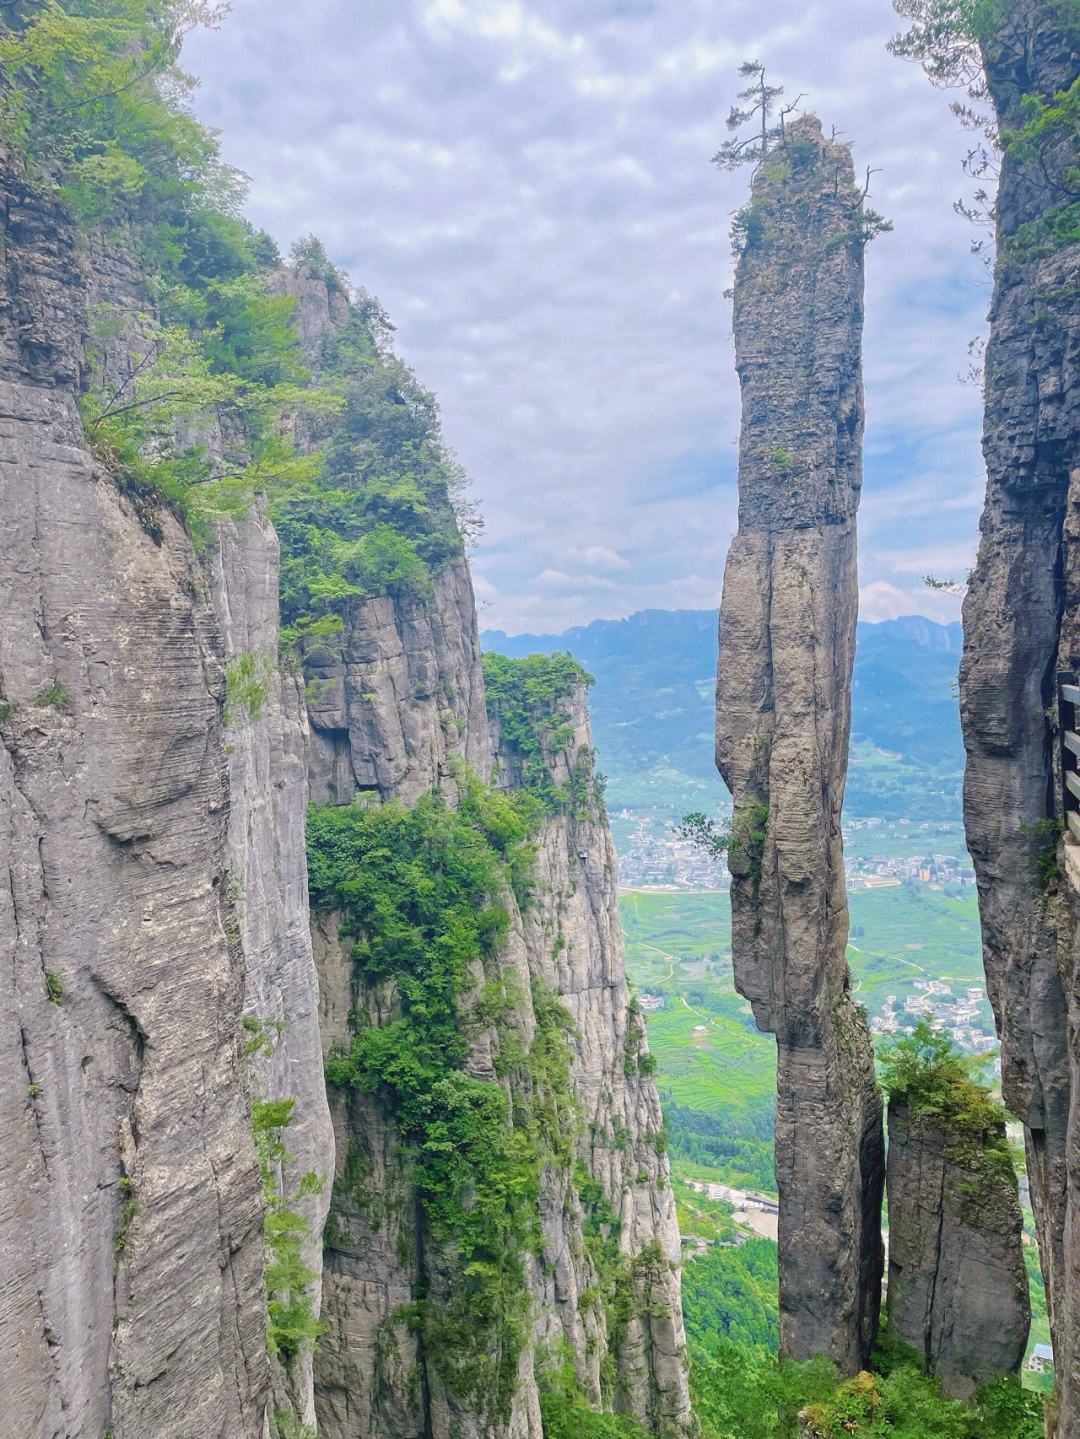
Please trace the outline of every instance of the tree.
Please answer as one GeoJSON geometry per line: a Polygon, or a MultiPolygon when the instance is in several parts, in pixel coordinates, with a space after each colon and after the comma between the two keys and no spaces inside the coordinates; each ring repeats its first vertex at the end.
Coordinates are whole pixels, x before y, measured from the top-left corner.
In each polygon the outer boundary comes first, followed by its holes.
{"type": "Polygon", "coordinates": [[[750,83],[737,95],[742,104],[732,106],[726,121],[727,128],[732,134],[712,159],[721,169],[734,170],[747,162],[758,166],[769,153],[771,142],[783,144],[786,116],[794,110],[801,96],[790,106],[781,108],[779,125],[770,125],[778,100],[784,93],[784,87],[768,85],[765,67],[756,61],[746,61],[739,68],[739,74],[750,83]],[[738,138],[738,132],[753,120],[755,127],[751,133],[738,138]]]}

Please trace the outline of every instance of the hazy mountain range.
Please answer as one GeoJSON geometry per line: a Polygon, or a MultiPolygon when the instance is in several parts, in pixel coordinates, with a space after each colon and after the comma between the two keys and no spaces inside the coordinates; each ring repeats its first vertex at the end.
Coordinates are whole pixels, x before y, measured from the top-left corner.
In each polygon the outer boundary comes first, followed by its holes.
{"type": "MultiPolygon", "coordinates": [[[[716,807],[723,793],[713,766],[713,696],[717,649],[715,612],[646,610],[621,621],[600,621],[559,634],[510,636],[498,630],[483,633],[483,647],[513,656],[568,649],[597,679],[591,699],[595,740],[609,783],[609,806],[682,814],[689,807],[716,807]]],[[[847,814],[914,818],[959,817],[963,756],[955,686],[962,642],[961,624],[941,625],[923,617],[913,616],[859,627],[853,689],[852,757],[846,804],[847,814]]]]}

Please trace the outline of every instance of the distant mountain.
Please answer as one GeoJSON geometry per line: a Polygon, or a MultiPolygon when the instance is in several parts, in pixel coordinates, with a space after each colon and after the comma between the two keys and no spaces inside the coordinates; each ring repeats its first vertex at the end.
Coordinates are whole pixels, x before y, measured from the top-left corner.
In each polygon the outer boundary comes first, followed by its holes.
{"type": "MultiPolygon", "coordinates": [[[[483,647],[513,656],[568,650],[596,676],[592,702],[594,732],[602,768],[608,773],[611,807],[680,815],[690,808],[714,808],[722,792],[713,764],[713,696],[717,649],[715,612],[646,610],[620,621],[600,621],[559,634],[510,636],[498,630],[482,634],[483,647]]],[[[963,754],[955,689],[962,642],[961,624],[941,625],[923,617],[911,616],[875,624],[860,622],[853,685],[852,757],[846,804],[847,814],[921,818],[959,817],[963,754]]]]}

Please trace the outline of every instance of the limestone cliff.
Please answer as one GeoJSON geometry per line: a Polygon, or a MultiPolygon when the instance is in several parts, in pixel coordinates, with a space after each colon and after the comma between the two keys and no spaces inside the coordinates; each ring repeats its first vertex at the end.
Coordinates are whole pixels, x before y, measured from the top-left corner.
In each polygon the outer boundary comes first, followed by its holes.
{"type": "MultiPolygon", "coordinates": [[[[544,825],[539,839],[538,892],[522,923],[530,976],[560,998],[574,1020],[572,1074],[584,1176],[546,1171],[542,1199],[545,1244],[533,1267],[532,1281],[538,1300],[537,1337],[548,1345],[561,1336],[570,1346],[583,1387],[596,1405],[611,1404],[642,1419],[650,1433],[677,1436],[691,1431],[679,1274],[680,1244],[664,1143],[664,1127],[642,1018],[628,992],[617,903],[617,862],[596,773],[584,684],[576,683],[565,697],[557,726],[537,718],[546,773],[568,800],[544,825]],[[625,1319],[619,1316],[598,1283],[597,1265],[585,1240],[590,1207],[599,1201],[610,1216],[623,1270],[614,1283],[624,1291],[625,1319]],[[599,1185],[600,1195],[590,1201],[590,1181],[599,1185]]],[[[524,784],[521,752],[502,735],[498,701],[491,702],[501,783],[524,784]]]]}
{"type": "MultiPolygon", "coordinates": [[[[326,1315],[331,1325],[315,1356],[319,1433],[334,1436],[474,1435],[540,1436],[539,1366],[555,1363],[564,1344],[581,1390],[593,1404],[635,1414],[657,1435],[684,1435],[691,1430],[678,1275],[679,1242],[663,1144],[663,1123],[640,1020],[627,993],[617,915],[615,858],[595,779],[583,688],[568,694],[559,721],[529,716],[540,741],[544,782],[563,796],[536,835],[535,887],[528,903],[506,894],[510,933],[489,978],[515,997],[503,1028],[474,1028],[469,1073],[495,1081],[516,1045],[531,1052],[543,1022],[536,1006],[558,1002],[572,1023],[570,1153],[545,1163],[540,1174],[540,1243],[527,1265],[531,1338],[521,1349],[510,1408],[502,1416],[479,1412],[474,1397],[458,1393],[406,1317],[417,1293],[448,1296],[461,1284],[459,1259],[433,1242],[394,1120],[376,1097],[338,1091],[334,1103],[338,1164],[326,1250],[326,1315]]],[[[328,737],[314,772],[349,776],[354,789],[411,802],[434,787],[455,794],[464,761],[511,792],[527,784],[520,755],[502,731],[498,704],[493,705],[494,736],[489,733],[467,569],[449,569],[430,602],[371,601],[350,617],[340,644],[314,646],[311,690],[324,683],[312,717],[328,737]],[[367,766],[373,753],[387,760],[378,770],[367,766]],[[396,692],[410,696],[406,705],[386,701],[396,692]],[[474,728],[476,701],[484,721],[474,728]]],[[[372,1027],[391,1023],[401,1011],[393,988],[360,982],[339,934],[340,917],[331,913],[318,920],[316,945],[322,988],[324,1042],[331,1048],[347,1043],[358,1011],[372,1027]]],[[[509,1080],[512,1105],[536,1102],[509,1080]]],[[[323,793],[341,803],[343,790],[328,783],[323,793]]]]}
{"type": "MultiPolygon", "coordinates": [[[[968,761],[965,788],[965,827],[978,882],[988,988],[1001,1035],[1004,1102],[1024,1121],[1033,1200],[1050,1305],[1062,1436],[1080,1436],[1080,1240],[1077,1235],[1080,1138],[1076,1109],[1077,1045],[1075,843],[1066,837],[1064,856],[1056,858],[1062,811],[1055,771],[1057,728],[1056,670],[1075,670],[1080,653],[1077,524],[1080,491],[1080,323],[1075,298],[1080,280],[1080,246],[1052,229],[1068,197],[1060,188],[1061,173],[1076,158],[1073,140],[1052,128],[1032,153],[1009,146],[1004,153],[997,207],[998,257],[987,357],[984,444],[988,480],[979,551],[965,604],[965,650],[961,670],[961,707],[968,761]]],[[[1020,128],[1025,94],[1047,100],[1074,82],[1080,69],[1080,39],[1065,7],[1042,0],[1016,0],[1007,19],[984,45],[986,72],[1002,129],[1020,128]]]]}
{"type": "Polygon", "coordinates": [[[889,1274],[887,1304],[890,1337],[910,1346],[923,1357],[929,1372],[939,1375],[945,1393],[967,1399],[977,1387],[1006,1373],[1017,1373],[1026,1351],[1030,1321],[1027,1275],[1022,1250],[1023,1220],[1002,1123],[993,1134],[972,1135],[936,1117],[913,1116],[909,1102],[893,1097],[888,1112],[889,1274]]]}
{"type": "MultiPolygon", "coordinates": [[[[242,1023],[245,976],[228,894],[230,812],[224,742],[225,654],[204,574],[184,530],[164,508],[151,525],[87,449],[76,407],[89,288],[84,260],[65,217],[5,167],[0,325],[3,444],[0,468],[0,858],[0,945],[3,951],[0,1214],[1,1411],[5,1432],[36,1439],[112,1434],[117,1439],[261,1436],[268,1389],[259,1172],[252,1140],[242,1023]]],[[[130,290],[130,265],[96,256],[94,285],[130,290]]]]}
{"type": "Polygon", "coordinates": [[[717,706],[717,761],[734,801],[734,834],[730,851],[735,985],[751,1002],[759,1028],[776,1033],[778,1050],[777,1177],[779,1200],[781,1351],[797,1359],[825,1353],[850,1373],[864,1364],[876,1331],[883,1260],[879,1225],[884,1169],[882,1111],[865,1017],[852,1000],[845,952],[848,926],[840,817],[846,772],[857,601],[856,516],[861,488],[863,264],[864,236],[862,200],[847,147],[824,139],[818,121],[809,116],[796,122],[756,174],[750,203],[741,219],[743,244],[735,284],[735,352],[744,400],[739,473],[739,529],[728,557],[721,610],[717,706]]]}

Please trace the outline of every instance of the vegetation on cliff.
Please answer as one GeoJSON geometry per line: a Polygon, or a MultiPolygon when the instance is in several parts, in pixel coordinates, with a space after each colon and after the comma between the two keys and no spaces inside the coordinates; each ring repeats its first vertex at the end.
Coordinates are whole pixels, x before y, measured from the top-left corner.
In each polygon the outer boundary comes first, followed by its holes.
{"type": "Polygon", "coordinates": [[[551,758],[569,745],[573,733],[571,716],[567,707],[575,692],[592,684],[594,680],[569,653],[537,654],[516,660],[490,651],[482,657],[488,713],[498,727],[500,745],[508,757],[520,767],[519,784],[539,799],[550,814],[567,807],[584,819],[591,801],[602,799],[602,784],[594,773],[592,752],[580,753],[567,785],[557,787],[549,771],[551,758]]]}
{"type": "Polygon", "coordinates": [[[1016,1176],[1006,1137],[1004,1108],[977,1076],[983,1064],[980,1058],[962,1055],[946,1034],[923,1019],[915,1027],[914,1032],[889,1045],[881,1055],[881,1080],[891,1102],[902,1102],[915,1121],[928,1121],[940,1127],[952,1157],[991,1184],[1001,1182],[1015,1190],[1016,1176]]]}
{"type": "Polygon", "coordinates": [[[530,838],[540,812],[529,794],[499,794],[461,770],[459,807],[454,809],[435,791],[413,806],[314,808],[309,815],[309,861],[312,908],[342,913],[358,984],[391,983],[399,1015],[375,1027],[358,1004],[349,1047],[330,1055],[326,1068],[329,1083],[376,1096],[393,1118],[408,1148],[412,1177],[430,1242],[455,1254],[456,1281],[449,1295],[418,1294],[407,1319],[449,1387],[490,1415],[506,1415],[516,1387],[519,1354],[529,1332],[529,1301],[524,1272],[525,1258],[540,1247],[538,1203],[541,1166],[571,1164],[577,1124],[569,1076],[569,1016],[553,995],[534,984],[535,1037],[528,1045],[515,1021],[516,996],[497,962],[509,926],[508,891],[525,900],[533,854],[530,838]],[[497,1032],[496,1076],[484,1079],[470,1072],[471,1038],[489,1025],[497,1032]]]}
{"type": "MultiPolygon", "coordinates": [[[[462,496],[463,475],[442,440],[436,402],[391,350],[392,325],[375,299],[360,292],[317,358],[317,383],[304,357],[274,242],[242,219],[244,179],[220,159],[216,137],[196,121],[185,104],[192,83],[175,64],[187,31],[219,20],[222,8],[196,0],[58,0],[44,7],[17,0],[0,19],[0,129],[36,183],[49,186],[80,227],[128,253],[136,263],[145,306],[126,315],[104,305],[92,315],[82,411],[89,446],[138,501],[145,527],[160,539],[157,503],[169,504],[201,544],[211,542],[215,520],[243,515],[257,493],[265,492],[282,545],[282,604],[287,643],[312,630],[340,628],[340,612],[353,599],[390,592],[429,595],[434,572],[463,549],[458,523],[476,524],[462,496]]],[[[294,246],[293,262],[348,297],[348,285],[311,236],[294,246]]]]}

